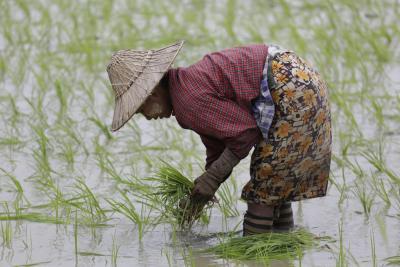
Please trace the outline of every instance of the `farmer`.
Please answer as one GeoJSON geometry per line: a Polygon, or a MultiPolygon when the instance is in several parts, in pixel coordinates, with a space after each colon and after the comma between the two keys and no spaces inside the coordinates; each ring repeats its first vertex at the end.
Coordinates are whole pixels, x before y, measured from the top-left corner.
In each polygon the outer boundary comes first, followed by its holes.
{"type": "Polygon", "coordinates": [[[331,149],[331,128],[330,111],[327,95],[327,88],[319,73],[308,63],[292,52],[273,45],[251,45],[223,50],[205,55],[199,62],[187,67],[171,68],[172,63],[183,45],[183,41],[157,50],[142,51],[134,50],[122,50],[113,55],[107,69],[115,96],[116,103],[112,125],[113,132],[119,129],[135,114],[140,113],[148,119],[168,118],[174,116],[182,128],[190,129],[199,134],[206,148],[206,171],[196,179],[190,200],[200,205],[212,199],[219,186],[229,177],[233,169],[255,146],[250,165],[250,179],[244,187],[241,196],[247,203],[248,208],[244,216],[243,235],[263,233],[275,229],[284,230],[293,227],[292,201],[325,196],[330,167],[331,149]]]}

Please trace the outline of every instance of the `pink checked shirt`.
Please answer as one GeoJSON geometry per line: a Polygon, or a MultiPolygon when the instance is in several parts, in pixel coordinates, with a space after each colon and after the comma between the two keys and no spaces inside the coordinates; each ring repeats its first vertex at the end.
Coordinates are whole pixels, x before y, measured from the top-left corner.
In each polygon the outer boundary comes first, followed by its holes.
{"type": "Polygon", "coordinates": [[[171,69],[167,73],[174,114],[178,122],[183,128],[192,130],[199,134],[207,150],[207,161],[206,168],[219,157],[226,146],[240,159],[246,157],[253,146],[261,140],[262,136],[252,113],[252,101],[259,96],[263,69],[268,51],[267,45],[250,45],[246,46],[228,49],[205,55],[202,60],[188,67],[171,69]]]}

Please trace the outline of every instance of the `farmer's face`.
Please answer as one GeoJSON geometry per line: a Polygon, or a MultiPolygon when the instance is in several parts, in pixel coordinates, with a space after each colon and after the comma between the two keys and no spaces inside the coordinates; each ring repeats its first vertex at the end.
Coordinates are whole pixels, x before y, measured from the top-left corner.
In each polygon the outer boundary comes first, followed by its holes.
{"type": "Polygon", "coordinates": [[[172,105],[168,90],[168,89],[159,84],[156,87],[153,92],[146,100],[142,105],[137,112],[143,114],[147,120],[163,118],[167,118],[171,116],[172,112],[172,105]]]}

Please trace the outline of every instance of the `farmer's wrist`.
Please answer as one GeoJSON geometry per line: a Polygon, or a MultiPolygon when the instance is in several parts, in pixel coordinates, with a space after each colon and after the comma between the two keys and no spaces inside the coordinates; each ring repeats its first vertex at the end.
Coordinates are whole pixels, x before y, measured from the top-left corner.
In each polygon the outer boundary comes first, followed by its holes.
{"type": "Polygon", "coordinates": [[[221,183],[218,178],[217,178],[212,175],[207,171],[205,172],[195,180],[195,184],[200,184],[204,187],[205,191],[215,192],[219,187],[221,183]]]}
{"type": "Polygon", "coordinates": [[[233,169],[240,161],[240,160],[229,148],[225,148],[225,149],[218,159],[212,163],[210,167],[206,171],[209,175],[210,179],[212,179],[220,185],[222,183],[228,178],[231,173],[233,169]]]}
{"type": "Polygon", "coordinates": [[[192,193],[193,200],[197,201],[198,202],[206,202],[210,200],[214,197],[216,191],[218,190],[220,183],[213,177],[207,172],[204,172],[202,175],[197,178],[194,182],[195,184],[192,193]]]}
{"type": "Polygon", "coordinates": [[[217,160],[213,162],[206,172],[205,172],[195,180],[195,185],[192,192],[192,196],[195,198],[210,200],[218,189],[221,184],[228,178],[232,171],[233,167],[237,165],[240,160],[239,160],[227,147],[217,160]]]}

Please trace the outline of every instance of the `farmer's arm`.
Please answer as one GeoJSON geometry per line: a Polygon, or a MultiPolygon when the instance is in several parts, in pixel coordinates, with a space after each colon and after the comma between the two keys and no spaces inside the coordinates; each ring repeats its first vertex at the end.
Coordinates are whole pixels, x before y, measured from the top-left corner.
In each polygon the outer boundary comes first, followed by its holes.
{"type": "MultiPolygon", "coordinates": [[[[235,145],[230,146],[232,151],[234,151],[235,155],[239,155],[241,159],[242,158],[246,157],[251,149],[254,141],[260,138],[258,130],[251,128],[250,129],[242,132],[242,135],[235,138],[227,138],[226,142],[230,142],[232,141],[235,145]]],[[[206,148],[206,162],[205,169],[207,170],[215,160],[217,160],[222,153],[226,147],[223,141],[213,138],[209,136],[201,135],[200,137],[203,143],[206,148]]]]}
{"type": "Polygon", "coordinates": [[[219,186],[228,178],[234,167],[238,164],[240,160],[246,157],[253,146],[260,140],[261,136],[257,126],[253,123],[253,118],[251,113],[238,107],[235,102],[227,100],[224,104],[225,109],[219,110],[220,118],[219,122],[209,124],[207,131],[208,135],[206,138],[202,136],[202,140],[207,149],[207,160],[206,171],[199,177],[195,181],[195,187],[193,191],[193,197],[202,200],[210,200],[214,195],[219,186]]]}
{"type": "Polygon", "coordinates": [[[206,162],[205,169],[207,170],[215,160],[217,160],[224,150],[225,148],[225,144],[221,141],[217,139],[208,136],[202,135],[200,137],[203,143],[206,148],[206,162]]]}

